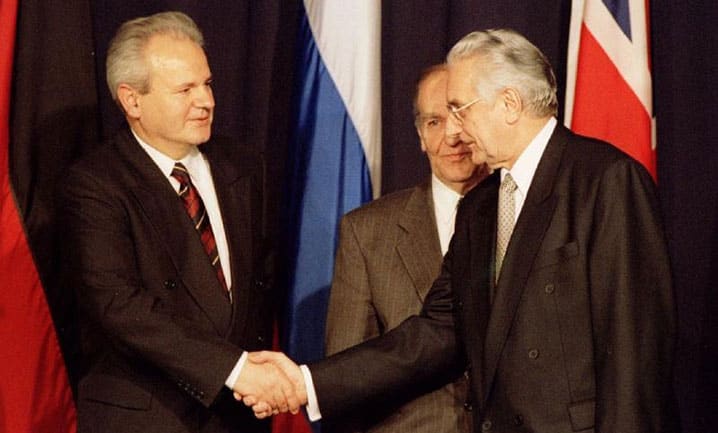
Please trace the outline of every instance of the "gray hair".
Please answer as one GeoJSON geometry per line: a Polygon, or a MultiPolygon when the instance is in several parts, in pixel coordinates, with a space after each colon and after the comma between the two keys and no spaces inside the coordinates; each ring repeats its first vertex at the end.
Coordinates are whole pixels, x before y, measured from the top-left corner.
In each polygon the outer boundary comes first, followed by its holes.
{"type": "Polygon", "coordinates": [[[150,80],[148,68],[144,58],[144,50],[151,37],[158,34],[168,34],[178,38],[186,38],[202,47],[204,46],[204,39],[202,33],[192,19],[184,13],[178,12],[162,12],[150,16],[133,19],[122,24],[110,43],[106,61],[106,80],[113,99],[117,101],[117,90],[119,85],[123,83],[128,84],[142,93],[148,93],[150,86],[150,80]]]}
{"type": "Polygon", "coordinates": [[[511,87],[517,90],[529,112],[541,117],[557,114],[558,107],[556,78],[550,64],[545,56],[538,48],[517,32],[509,29],[493,29],[484,31],[476,31],[469,34],[456,43],[447,56],[447,64],[468,58],[480,58],[481,62],[477,62],[477,70],[484,72],[477,86],[479,95],[488,99],[504,88],[511,87]]]}

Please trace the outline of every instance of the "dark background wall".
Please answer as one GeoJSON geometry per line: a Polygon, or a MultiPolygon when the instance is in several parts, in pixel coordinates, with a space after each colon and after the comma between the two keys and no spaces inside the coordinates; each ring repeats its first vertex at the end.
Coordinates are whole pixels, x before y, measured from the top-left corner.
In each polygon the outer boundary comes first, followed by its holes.
{"type": "MultiPolygon", "coordinates": [[[[54,254],[52,189],[61,184],[63,167],[115,130],[122,120],[104,85],[104,57],[110,36],[121,22],[129,18],[174,8],[191,14],[205,32],[217,103],[215,134],[237,137],[237,146],[249,146],[265,153],[270,193],[267,210],[273,218],[267,232],[278,233],[291,116],[296,33],[301,3],[296,1],[144,0],[24,0],[20,5],[12,105],[11,178],[62,339],[71,341],[72,331],[65,325],[73,310],[67,295],[53,289],[53,265],[62,259],[54,254]]],[[[685,433],[713,433],[718,431],[718,343],[718,290],[714,287],[718,277],[718,158],[718,133],[712,124],[718,92],[713,80],[718,68],[718,4],[713,0],[681,2],[658,0],[651,3],[654,96],[658,141],[658,184],[672,259],[679,318],[679,340],[675,381],[685,433]]],[[[383,193],[410,186],[424,178],[429,171],[412,126],[411,97],[416,76],[423,67],[441,61],[452,43],[473,29],[492,27],[512,27],[525,34],[547,54],[557,73],[560,89],[564,87],[570,0],[386,0],[382,2],[383,193]]]]}

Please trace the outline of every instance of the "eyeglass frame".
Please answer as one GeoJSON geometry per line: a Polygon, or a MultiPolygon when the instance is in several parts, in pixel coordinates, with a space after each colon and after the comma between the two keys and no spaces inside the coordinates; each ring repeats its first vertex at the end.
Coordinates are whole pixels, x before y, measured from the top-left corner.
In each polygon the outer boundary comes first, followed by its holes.
{"type": "Polygon", "coordinates": [[[460,106],[461,107],[456,107],[451,104],[447,104],[448,111],[452,114],[456,121],[463,122],[464,118],[459,114],[463,111],[467,109],[482,99],[481,97],[478,97],[473,100],[467,103],[460,106]]]}

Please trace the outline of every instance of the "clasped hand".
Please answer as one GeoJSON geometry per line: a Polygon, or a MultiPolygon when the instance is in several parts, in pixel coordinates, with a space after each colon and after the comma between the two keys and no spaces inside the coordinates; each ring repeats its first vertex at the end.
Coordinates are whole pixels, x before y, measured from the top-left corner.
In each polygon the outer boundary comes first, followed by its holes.
{"type": "Polygon", "coordinates": [[[256,417],[261,419],[284,412],[298,413],[300,407],[307,404],[307,395],[303,376],[300,367],[282,353],[266,351],[249,353],[245,364],[233,388],[235,400],[241,401],[247,406],[251,407],[256,417]]]}

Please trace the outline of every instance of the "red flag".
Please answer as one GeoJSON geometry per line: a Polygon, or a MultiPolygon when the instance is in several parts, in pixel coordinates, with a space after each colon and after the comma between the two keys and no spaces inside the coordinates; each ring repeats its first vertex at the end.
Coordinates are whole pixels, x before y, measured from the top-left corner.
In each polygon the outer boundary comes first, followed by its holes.
{"type": "Polygon", "coordinates": [[[649,45],[648,0],[574,0],[572,4],[571,31],[569,43],[565,123],[576,132],[608,141],[641,162],[655,178],[656,172],[649,45]]]}
{"type": "Polygon", "coordinates": [[[0,66],[0,309],[0,418],[0,431],[16,433],[74,433],[76,429],[76,415],[67,373],[44,292],[26,237],[9,180],[9,127],[12,69],[18,5],[17,0],[1,0],[0,5],[0,66]]]}

